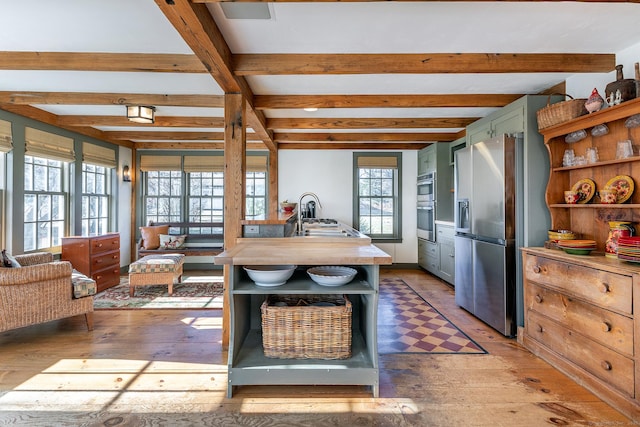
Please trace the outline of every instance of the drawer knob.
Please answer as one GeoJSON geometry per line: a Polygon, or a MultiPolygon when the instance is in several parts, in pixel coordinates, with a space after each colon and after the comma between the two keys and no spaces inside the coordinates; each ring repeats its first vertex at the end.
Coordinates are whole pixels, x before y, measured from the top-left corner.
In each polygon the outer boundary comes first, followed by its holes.
{"type": "Polygon", "coordinates": [[[533,267],[533,272],[537,274],[539,274],[541,271],[541,269],[539,265],[537,265],[533,267]]]}
{"type": "Polygon", "coordinates": [[[542,303],[543,301],[543,297],[540,295],[536,295],[535,297],[535,301],[538,303],[542,303]]]}
{"type": "Polygon", "coordinates": [[[100,243],[96,246],[101,247],[104,245],[101,243],[100,243]]]}
{"type": "Polygon", "coordinates": [[[610,292],[610,288],[608,284],[606,283],[602,283],[600,287],[600,289],[602,293],[606,293],[610,292]]]}
{"type": "Polygon", "coordinates": [[[603,332],[610,332],[612,329],[612,325],[608,322],[604,321],[601,327],[603,332]]]}
{"type": "Polygon", "coordinates": [[[612,370],[612,366],[610,362],[606,361],[602,361],[601,363],[601,367],[605,370],[608,371],[612,370]]]}

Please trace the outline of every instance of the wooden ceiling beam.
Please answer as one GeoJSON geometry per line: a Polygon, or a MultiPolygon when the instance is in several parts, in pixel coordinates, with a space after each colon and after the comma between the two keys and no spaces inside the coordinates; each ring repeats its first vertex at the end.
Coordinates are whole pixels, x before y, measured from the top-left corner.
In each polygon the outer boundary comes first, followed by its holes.
{"type": "Polygon", "coordinates": [[[261,112],[255,110],[252,105],[253,97],[253,92],[244,78],[234,74],[232,66],[232,53],[206,5],[202,4],[194,4],[187,0],[155,0],[157,5],[209,72],[225,93],[241,93],[247,103],[246,120],[271,151],[275,151],[277,147],[273,141],[271,131],[263,127],[265,120],[261,112]]]}
{"type": "Polygon", "coordinates": [[[338,142],[364,142],[368,143],[375,142],[386,142],[390,143],[397,142],[415,142],[419,143],[430,142],[449,142],[458,139],[459,137],[457,132],[433,133],[386,133],[382,132],[378,133],[295,133],[275,132],[274,138],[281,148],[280,143],[306,143],[311,142],[318,143],[327,142],[331,143],[338,142]]]}
{"type": "Polygon", "coordinates": [[[40,92],[18,91],[0,91],[0,103],[6,104],[25,105],[41,104],[46,105],[139,105],[197,107],[224,108],[224,95],[173,95],[151,94],[111,93],[69,92],[40,92]]]}
{"type": "MultiPolygon", "coordinates": [[[[174,132],[168,131],[107,131],[103,133],[111,139],[116,140],[151,141],[199,141],[224,142],[224,132],[184,132],[178,131],[174,132]]],[[[247,137],[247,141],[261,141],[258,137],[248,132],[247,137]]]]}
{"type": "Polygon", "coordinates": [[[178,116],[155,116],[155,120],[153,124],[144,124],[131,122],[124,116],[99,116],[77,115],[63,115],[58,117],[58,123],[70,126],[117,126],[122,127],[126,126],[137,127],[187,127],[206,128],[210,127],[215,128],[224,128],[224,119],[220,117],[200,117],[178,116]]]}
{"type": "Polygon", "coordinates": [[[609,72],[615,69],[616,62],[614,54],[521,53],[426,53],[422,54],[237,54],[233,56],[234,71],[237,76],[260,75],[306,75],[321,74],[325,75],[348,74],[375,74],[398,73],[404,74],[501,73],[582,73],[609,72]]]}
{"type": "Polygon", "coordinates": [[[358,143],[283,143],[279,144],[279,149],[291,149],[300,150],[304,149],[313,150],[323,150],[327,149],[336,150],[418,150],[432,144],[429,142],[418,142],[412,143],[406,142],[402,143],[382,143],[360,142],[358,143]]]}
{"type": "Polygon", "coordinates": [[[72,126],[59,123],[59,116],[37,108],[27,105],[0,104],[0,109],[7,111],[26,117],[80,134],[98,139],[118,145],[133,148],[133,142],[126,140],[118,140],[109,138],[103,131],[87,126],[72,126]]]}
{"type": "Polygon", "coordinates": [[[451,118],[279,118],[267,119],[267,127],[270,129],[365,129],[369,128],[376,129],[381,129],[388,128],[395,129],[418,128],[463,128],[479,119],[479,117],[453,117],[451,118]]]}
{"type": "MultiPolygon", "coordinates": [[[[149,149],[154,150],[224,150],[224,143],[210,142],[135,142],[135,148],[139,150],[149,149]]],[[[265,144],[261,143],[247,143],[247,150],[266,150],[265,144]]]]}
{"type": "Polygon", "coordinates": [[[311,107],[320,108],[410,108],[473,107],[502,107],[520,98],[524,94],[444,94],[410,95],[395,94],[391,95],[355,95],[255,95],[254,100],[254,107],[259,110],[270,109],[299,109],[311,107]]]}
{"type": "Polygon", "coordinates": [[[63,70],[86,71],[135,72],[200,73],[206,73],[207,70],[198,57],[192,54],[161,54],[127,53],[77,52],[22,52],[2,51],[0,55],[0,69],[7,70],[63,70]]]}

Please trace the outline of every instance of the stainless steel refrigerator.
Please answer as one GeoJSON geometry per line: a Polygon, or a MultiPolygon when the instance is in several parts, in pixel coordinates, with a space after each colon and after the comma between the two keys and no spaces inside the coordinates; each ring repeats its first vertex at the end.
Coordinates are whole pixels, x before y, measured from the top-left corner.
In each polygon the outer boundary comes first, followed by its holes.
{"type": "Polygon", "coordinates": [[[513,336],[517,330],[515,317],[516,297],[517,247],[516,241],[518,209],[522,217],[523,201],[523,138],[504,136],[477,143],[456,152],[454,185],[456,202],[454,215],[456,228],[455,245],[455,303],[465,309],[506,336],[513,336]]]}

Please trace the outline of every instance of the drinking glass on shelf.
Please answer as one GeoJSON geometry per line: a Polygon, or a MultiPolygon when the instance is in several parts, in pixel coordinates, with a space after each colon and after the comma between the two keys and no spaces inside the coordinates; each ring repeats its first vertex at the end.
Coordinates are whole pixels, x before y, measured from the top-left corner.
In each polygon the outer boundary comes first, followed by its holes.
{"type": "Polygon", "coordinates": [[[620,141],[617,143],[616,158],[617,159],[622,159],[630,157],[634,156],[633,155],[633,149],[632,144],[630,140],[623,140],[625,141],[620,141]]]}
{"type": "Polygon", "coordinates": [[[563,162],[563,166],[573,166],[574,164],[575,157],[574,150],[572,149],[568,149],[564,151],[563,162]]]}
{"type": "Polygon", "coordinates": [[[598,150],[597,152],[597,147],[590,147],[586,149],[586,160],[588,164],[590,164],[597,163],[599,159],[598,150]]]}

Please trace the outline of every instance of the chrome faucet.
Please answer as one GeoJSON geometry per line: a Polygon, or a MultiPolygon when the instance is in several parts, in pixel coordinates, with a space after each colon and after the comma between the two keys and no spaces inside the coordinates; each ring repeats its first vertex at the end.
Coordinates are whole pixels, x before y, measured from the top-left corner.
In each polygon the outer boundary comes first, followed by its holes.
{"type": "Polygon", "coordinates": [[[302,201],[304,197],[309,196],[313,197],[320,208],[322,208],[322,206],[318,197],[315,193],[309,192],[305,192],[300,196],[298,204],[297,221],[297,226],[298,234],[302,234],[302,201]]]}

